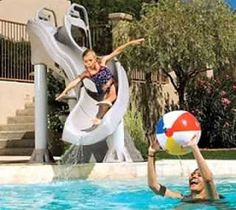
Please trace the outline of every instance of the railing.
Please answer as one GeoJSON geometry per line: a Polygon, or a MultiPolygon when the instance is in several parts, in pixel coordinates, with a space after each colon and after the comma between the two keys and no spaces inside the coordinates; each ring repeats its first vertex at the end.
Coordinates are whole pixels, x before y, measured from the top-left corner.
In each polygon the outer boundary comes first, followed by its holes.
{"type": "Polygon", "coordinates": [[[0,80],[10,80],[17,81],[32,82],[33,78],[29,75],[33,70],[30,60],[31,56],[30,51],[30,46],[29,39],[28,35],[26,31],[26,26],[27,25],[23,24],[4,20],[0,20],[0,80]]]}
{"type": "MultiPolygon", "coordinates": [[[[105,55],[111,53],[112,49],[112,34],[111,25],[107,24],[100,24],[98,25],[94,25],[90,26],[90,30],[92,46],[94,51],[99,55],[105,55]]],[[[88,45],[88,41],[89,40],[85,39],[85,34],[81,30],[76,27],[72,26],[71,30],[72,34],[73,37],[76,43],[81,46],[90,46],[88,45]]]]}
{"type": "MultiPolygon", "coordinates": [[[[31,64],[31,55],[29,37],[26,31],[26,25],[19,23],[3,20],[0,19],[0,80],[22,81],[25,82],[33,82],[33,77],[30,76],[30,73],[33,72],[33,67],[31,64]]],[[[112,35],[111,26],[107,24],[108,25],[97,25],[91,26],[91,36],[93,49],[100,55],[104,55],[110,53],[112,50],[112,35]]],[[[132,81],[137,82],[146,82],[145,73],[141,71],[130,71],[129,77],[132,81]]],[[[155,72],[151,74],[151,81],[155,83],[161,83],[166,82],[166,79],[161,72],[155,72]]],[[[76,30],[73,36],[78,43],[80,43],[81,36],[76,30]]]]}
{"type": "Polygon", "coordinates": [[[112,52],[112,30],[111,25],[108,24],[104,25],[100,25],[102,24],[98,25],[91,26],[91,34],[92,44],[93,48],[98,55],[104,55],[108,54],[112,52]]]}
{"type": "MultiPolygon", "coordinates": [[[[129,74],[129,77],[131,81],[141,83],[146,83],[146,81],[145,72],[136,70],[132,70],[129,74]]],[[[152,72],[150,76],[150,79],[152,83],[163,84],[167,83],[168,82],[168,78],[164,75],[163,74],[161,71],[155,71],[157,72],[152,72]]]]}
{"type": "MultiPolygon", "coordinates": [[[[33,66],[31,64],[31,53],[30,48],[29,37],[26,31],[26,25],[24,24],[3,20],[0,19],[0,80],[7,80],[29,82],[33,82],[33,77],[30,76],[30,74],[33,70],[33,66]]],[[[91,27],[91,32],[92,44],[95,51],[100,55],[109,54],[112,50],[112,40],[111,25],[96,25],[91,27]]],[[[77,32],[77,38],[75,34],[74,38],[78,40],[78,43],[81,43],[80,36],[77,32]]]]}

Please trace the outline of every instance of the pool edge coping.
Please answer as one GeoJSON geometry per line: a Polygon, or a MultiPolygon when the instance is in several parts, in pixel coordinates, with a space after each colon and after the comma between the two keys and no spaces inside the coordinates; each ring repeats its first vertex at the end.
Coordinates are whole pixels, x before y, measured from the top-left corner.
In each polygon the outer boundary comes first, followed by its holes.
{"type": "MultiPolygon", "coordinates": [[[[22,163],[8,164],[0,164],[0,184],[22,184],[47,183],[51,182],[55,180],[81,179],[98,180],[104,179],[115,180],[121,180],[138,178],[147,177],[147,162],[123,162],[121,163],[91,163],[72,165],[61,165],[53,164],[55,165],[37,164],[22,163]]],[[[179,177],[188,177],[191,172],[197,167],[196,160],[159,160],[155,162],[158,173],[158,177],[163,177],[174,176],[179,177]]],[[[236,160],[207,160],[207,162],[215,177],[216,176],[223,176],[227,177],[236,176],[236,160]]]]}

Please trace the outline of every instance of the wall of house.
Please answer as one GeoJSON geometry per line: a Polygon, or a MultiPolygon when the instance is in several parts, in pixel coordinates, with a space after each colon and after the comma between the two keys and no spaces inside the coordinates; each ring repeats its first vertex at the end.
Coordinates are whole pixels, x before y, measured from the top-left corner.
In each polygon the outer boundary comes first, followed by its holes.
{"type": "Polygon", "coordinates": [[[34,84],[32,83],[12,82],[4,81],[0,81],[0,124],[6,124],[7,122],[7,117],[14,116],[17,109],[24,109],[25,104],[29,102],[32,102],[34,95],[34,84]]]}
{"type": "Polygon", "coordinates": [[[1,0],[0,3],[0,19],[16,22],[26,24],[29,19],[34,17],[37,11],[41,8],[45,7],[52,10],[56,13],[57,20],[59,25],[62,25],[63,21],[63,17],[67,10],[70,5],[70,1],[68,0],[1,0]]]}
{"type": "MultiPolygon", "coordinates": [[[[54,11],[56,16],[58,26],[63,24],[63,18],[67,11],[71,3],[67,0],[0,0],[0,19],[14,22],[26,24],[28,20],[34,17],[37,11],[41,8],[45,7],[54,11]]],[[[0,80],[0,124],[7,124],[7,117],[14,116],[17,109],[24,109],[25,103],[32,102],[34,95],[34,83],[10,82],[0,80]]]]}

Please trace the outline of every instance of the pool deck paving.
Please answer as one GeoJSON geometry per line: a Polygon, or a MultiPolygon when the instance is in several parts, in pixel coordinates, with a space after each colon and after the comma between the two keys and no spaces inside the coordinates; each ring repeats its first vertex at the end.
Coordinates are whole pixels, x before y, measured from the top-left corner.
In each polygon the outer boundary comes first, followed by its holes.
{"type": "MultiPolygon", "coordinates": [[[[103,179],[116,180],[132,179],[137,178],[142,178],[147,176],[147,163],[145,162],[98,163],[91,163],[72,165],[47,164],[33,163],[29,163],[30,156],[0,156],[0,184],[24,184],[47,183],[57,180],[80,179],[99,180],[103,179]]],[[[159,177],[173,176],[174,177],[188,177],[191,172],[197,167],[196,160],[171,160],[162,160],[155,162],[159,177]]],[[[216,176],[227,177],[236,177],[236,160],[206,160],[215,177],[216,176]]],[[[56,157],[54,158],[57,160],[60,158],[56,157]]]]}

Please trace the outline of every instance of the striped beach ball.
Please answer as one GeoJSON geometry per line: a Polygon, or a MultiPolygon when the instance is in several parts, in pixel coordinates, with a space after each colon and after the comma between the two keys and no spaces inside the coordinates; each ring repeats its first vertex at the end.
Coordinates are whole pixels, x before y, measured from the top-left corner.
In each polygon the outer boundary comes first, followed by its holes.
{"type": "Polygon", "coordinates": [[[193,137],[195,134],[196,136],[197,144],[199,140],[201,135],[201,129],[200,124],[196,118],[190,113],[186,111],[180,110],[178,110],[176,111],[169,112],[163,115],[156,124],[156,137],[162,149],[172,155],[183,155],[188,153],[192,151],[188,148],[183,148],[182,145],[184,145],[190,141],[193,137]]]}

